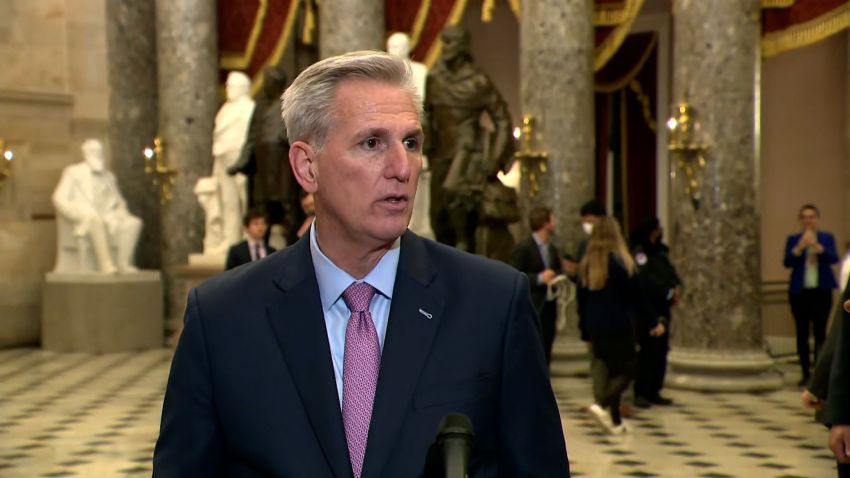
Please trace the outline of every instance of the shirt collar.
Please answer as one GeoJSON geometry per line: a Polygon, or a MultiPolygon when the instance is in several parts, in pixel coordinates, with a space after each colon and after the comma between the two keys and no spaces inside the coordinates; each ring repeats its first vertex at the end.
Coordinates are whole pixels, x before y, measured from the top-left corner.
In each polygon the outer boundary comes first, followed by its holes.
{"type": "MultiPolygon", "coordinates": [[[[348,287],[357,280],[336,265],[320,250],[317,238],[316,221],[314,220],[310,227],[310,250],[314,269],[318,283],[323,310],[327,312],[337,301],[348,287]]],[[[361,280],[368,283],[384,296],[391,300],[400,254],[400,238],[398,237],[391,247],[381,258],[372,270],[361,280]]]]}
{"type": "Polygon", "coordinates": [[[544,246],[548,244],[548,242],[544,242],[540,239],[539,235],[535,232],[533,232],[532,235],[533,238],[538,247],[540,247],[544,246]]]}

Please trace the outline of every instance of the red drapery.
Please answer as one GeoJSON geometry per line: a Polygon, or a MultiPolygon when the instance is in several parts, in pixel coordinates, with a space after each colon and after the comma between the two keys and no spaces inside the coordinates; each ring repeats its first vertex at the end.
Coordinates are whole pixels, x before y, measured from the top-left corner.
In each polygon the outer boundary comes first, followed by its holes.
{"type": "Polygon", "coordinates": [[[300,0],[218,0],[218,23],[219,63],[221,75],[223,81],[228,71],[235,70],[243,71],[253,79],[254,87],[258,87],[261,81],[262,69],[277,62],[288,40],[299,5],[300,0]]]}
{"type": "Polygon", "coordinates": [[[467,0],[385,0],[385,20],[387,33],[398,32],[405,32],[411,37],[412,46],[411,59],[431,65],[439,54],[439,33],[445,26],[459,23],[466,8],[467,0]]]}
{"type": "Polygon", "coordinates": [[[652,32],[631,34],[627,37],[619,50],[595,76],[596,198],[604,203],[611,201],[608,205],[628,233],[645,217],[656,215],[656,168],[656,139],[655,108],[657,97],[657,36],[652,32]],[[609,180],[609,166],[613,168],[609,180]]]}

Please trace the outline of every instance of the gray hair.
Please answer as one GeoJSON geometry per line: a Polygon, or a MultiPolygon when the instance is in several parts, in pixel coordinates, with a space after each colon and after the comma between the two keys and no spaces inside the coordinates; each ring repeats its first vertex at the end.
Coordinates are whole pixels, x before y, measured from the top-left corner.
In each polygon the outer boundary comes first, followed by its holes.
{"type": "Polygon", "coordinates": [[[287,136],[290,143],[297,141],[311,141],[316,148],[320,148],[334,123],[334,109],[333,104],[338,86],[343,80],[355,79],[372,81],[400,87],[409,94],[420,117],[422,112],[422,99],[416,90],[411,68],[407,61],[379,51],[357,51],[322,60],[310,66],[301,73],[284,92],[281,98],[281,108],[287,136]]]}

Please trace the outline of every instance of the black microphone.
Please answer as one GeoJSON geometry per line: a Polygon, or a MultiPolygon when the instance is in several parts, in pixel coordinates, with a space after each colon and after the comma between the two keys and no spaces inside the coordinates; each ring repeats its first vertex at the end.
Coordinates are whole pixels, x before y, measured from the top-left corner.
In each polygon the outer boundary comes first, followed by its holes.
{"type": "Polygon", "coordinates": [[[474,435],[473,427],[469,418],[465,415],[457,413],[450,413],[441,420],[435,441],[429,450],[426,460],[425,477],[430,478],[467,478],[469,459],[473,447],[474,435]]]}

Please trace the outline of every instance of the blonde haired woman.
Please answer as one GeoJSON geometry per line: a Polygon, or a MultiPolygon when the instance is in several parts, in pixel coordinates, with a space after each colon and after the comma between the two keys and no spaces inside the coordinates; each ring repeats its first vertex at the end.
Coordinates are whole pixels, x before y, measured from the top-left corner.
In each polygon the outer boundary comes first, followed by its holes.
{"type": "Polygon", "coordinates": [[[642,321],[641,326],[651,330],[652,335],[656,336],[664,333],[664,328],[642,294],[636,274],[636,267],[616,220],[611,217],[602,217],[595,226],[588,244],[586,254],[580,264],[581,287],[580,300],[583,333],[590,341],[594,360],[592,374],[595,403],[588,408],[604,427],[612,434],[621,434],[627,430],[621,418],[619,409],[622,394],[629,386],[633,378],[636,361],[636,346],[635,333],[636,321],[642,321]]]}

